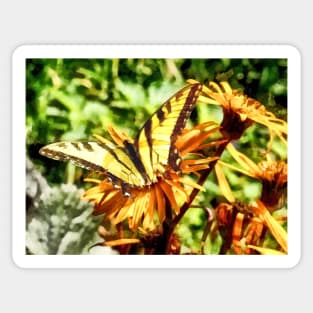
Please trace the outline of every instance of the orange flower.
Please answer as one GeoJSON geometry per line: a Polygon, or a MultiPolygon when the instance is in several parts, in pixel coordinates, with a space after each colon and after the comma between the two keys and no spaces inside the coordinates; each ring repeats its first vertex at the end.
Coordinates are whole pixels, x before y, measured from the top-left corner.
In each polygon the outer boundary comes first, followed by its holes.
{"type": "Polygon", "coordinates": [[[285,230],[276,220],[271,214],[260,200],[257,201],[257,206],[252,208],[254,214],[260,218],[268,228],[276,240],[280,245],[284,252],[288,253],[288,248],[287,233],[285,230]]]}
{"type": "MultiPolygon", "coordinates": [[[[223,180],[219,177],[225,178],[220,166],[224,166],[236,171],[240,172],[253,178],[260,180],[262,184],[262,190],[261,201],[266,204],[269,210],[272,211],[282,207],[286,199],[287,183],[288,176],[287,171],[287,163],[283,161],[272,161],[268,155],[266,160],[259,162],[261,163],[256,164],[244,154],[236,150],[232,144],[228,144],[227,150],[238,163],[241,167],[239,168],[221,161],[218,162],[216,169],[218,169],[217,174],[219,181],[223,180]]],[[[230,198],[233,199],[233,195],[228,194],[231,193],[230,188],[225,180],[223,182],[224,189],[221,187],[222,191],[227,190],[229,193],[224,192],[225,197],[231,202],[230,198]]]]}
{"type": "MultiPolygon", "coordinates": [[[[277,135],[286,145],[287,143],[285,136],[287,135],[287,125],[286,121],[279,119],[272,113],[266,110],[266,108],[258,101],[243,94],[236,90],[233,90],[227,82],[221,82],[219,86],[216,82],[210,82],[207,86],[203,86],[203,95],[199,96],[199,101],[207,104],[211,104],[220,106],[223,108],[224,118],[221,125],[221,132],[225,138],[229,138],[233,140],[240,138],[244,130],[254,122],[264,125],[269,129],[270,135],[269,149],[270,149],[273,141],[274,135],[277,135]]],[[[188,81],[195,83],[194,79],[188,81]]]]}
{"type": "Polygon", "coordinates": [[[236,254],[251,254],[251,249],[249,249],[248,245],[255,245],[259,244],[262,238],[263,224],[260,219],[252,215],[251,209],[249,206],[239,203],[235,203],[231,204],[227,203],[220,203],[216,208],[216,216],[220,233],[224,240],[224,242],[221,248],[221,254],[226,254],[232,248],[236,254]]]}
{"type": "MultiPolygon", "coordinates": [[[[188,189],[193,188],[204,189],[192,180],[182,175],[193,173],[198,174],[199,170],[207,169],[209,164],[217,158],[203,157],[198,151],[202,144],[209,145],[215,143],[204,143],[209,136],[218,129],[215,123],[210,122],[195,127],[189,130],[184,130],[177,140],[176,145],[180,155],[183,159],[180,165],[180,172],[175,172],[172,168],[168,168],[164,175],[158,177],[158,181],[151,185],[141,188],[131,187],[127,190],[130,196],[125,196],[121,189],[116,189],[108,179],[101,180],[95,179],[86,179],[86,181],[92,182],[98,185],[91,188],[84,193],[83,198],[95,203],[95,214],[100,214],[105,213],[105,217],[110,220],[113,224],[118,224],[127,219],[130,230],[135,231],[141,224],[144,230],[154,230],[158,224],[162,224],[168,215],[168,210],[173,209],[175,214],[179,213],[181,204],[189,199],[188,189]]],[[[126,134],[121,134],[112,128],[109,128],[110,135],[117,144],[121,145],[125,139],[130,140],[126,134]]],[[[101,137],[97,135],[97,139],[101,141],[101,137]]]]}
{"type": "Polygon", "coordinates": [[[154,213],[157,212],[160,224],[164,222],[166,215],[166,205],[168,200],[175,213],[179,212],[179,207],[178,202],[187,200],[188,196],[183,186],[179,181],[179,176],[174,172],[169,172],[168,178],[161,179],[153,185],[142,188],[129,188],[130,197],[125,196],[121,190],[114,187],[110,181],[106,180],[88,180],[99,184],[86,191],[83,197],[88,200],[95,202],[95,214],[100,214],[105,213],[106,218],[110,219],[113,224],[121,223],[123,220],[128,219],[130,228],[135,231],[141,223],[144,229],[155,229],[154,213]]]}
{"type": "Polygon", "coordinates": [[[274,218],[261,201],[257,201],[256,205],[246,205],[239,203],[227,204],[229,203],[220,203],[216,208],[216,213],[219,230],[224,240],[224,243],[221,249],[221,254],[227,253],[231,247],[231,243],[236,254],[251,254],[254,250],[262,254],[286,254],[288,249],[287,238],[287,233],[278,221],[274,218]],[[265,246],[264,237],[266,233],[264,230],[268,230],[276,240],[280,247],[275,249],[271,249],[265,246]]]}

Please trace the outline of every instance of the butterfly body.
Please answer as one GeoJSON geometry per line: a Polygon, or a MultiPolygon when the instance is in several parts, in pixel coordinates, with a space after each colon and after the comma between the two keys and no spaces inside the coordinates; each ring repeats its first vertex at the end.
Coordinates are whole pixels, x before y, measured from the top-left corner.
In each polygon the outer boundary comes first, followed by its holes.
{"type": "Polygon", "coordinates": [[[128,189],[124,187],[134,187],[141,188],[151,185],[157,181],[159,176],[165,175],[168,168],[179,171],[180,158],[174,142],[180,134],[186,123],[196,102],[201,90],[201,84],[195,83],[186,86],[163,104],[160,109],[156,111],[144,125],[133,142],[125,140],[119,145],[113,143],[105,139],[94,142],[59,142],[48,145],[40,149],[40,153],[45,156],[56,160],[65,161],[71,161],[76,165],[90,170],[103,173],[111,180],[113,184],[123,189],[128,189]]]}

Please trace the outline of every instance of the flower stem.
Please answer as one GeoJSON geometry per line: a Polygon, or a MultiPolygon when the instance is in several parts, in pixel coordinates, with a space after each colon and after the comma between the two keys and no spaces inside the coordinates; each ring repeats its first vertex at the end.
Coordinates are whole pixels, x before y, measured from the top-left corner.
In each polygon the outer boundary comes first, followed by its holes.
{"type": "MultiPolygon", "coordinates": [[[[200,190],[196,188],[194,188],[191,193],[189,197],[189,200],[184,203],[180,209],[180,213],[174,218],[167,231],[164,235],[166,239],[167,244],[165,252],[167,255],[169,251],[169,245],[171,237],[177,225],[191,205],[200,190]]],[[[208,177],[215,165],[218,160],[219,159],[216,159],[210,164],[210,168],[207,169],[203,171],[197,183],[197,184],[202,186],[208,177]]],[[[222,143],[218,148],[214,156],[219,158],[231,140],[222,143]]]]}

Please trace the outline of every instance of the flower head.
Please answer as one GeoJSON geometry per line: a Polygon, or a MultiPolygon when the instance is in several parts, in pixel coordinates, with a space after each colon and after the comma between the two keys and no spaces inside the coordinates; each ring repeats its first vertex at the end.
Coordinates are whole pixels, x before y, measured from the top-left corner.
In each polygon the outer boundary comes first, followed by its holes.
{"type": "Polygon", "coordinates": [[[227,150],[238,163],[241,167],[239,168],[221,161],[217,162],[219,166],[222,165],[232,169],[240,172],[253,178],[260,180],[262,184],[262,193],[261,198],[262,202],[266,204],[267,208],[271,211],[275,210],[282,207],[286,197],[288,175],[287,170],[288,169],[286,161],[274,161],[270,159],[269,155],[267,156],[267,160],[263,160],[257,164],[252,161],[252,160],[242,153],[236,150],[232,144],[227,145],[227,150]]]}
{"type": "MultiPolygon", "coordinates": [[[[206,139],[217,130],[217,125],[211,122],[200,125],[188,130],[185,129],[177,139],[176,146],[182,159],[179,171],[175,171],[169,166],[164,174],[159,176],[157,182],[143,188],[133,187],[128,187],[127,191],[130,196],[126,196],[121,189],[117,189],[107,177],[102,180],[96,179],[85,179],[88,181],[98,184],[86,191],[83,198],[95,203],[95,214],[102,214],[114,224],[118,224],[127,219],[129,227],[133,232],[140,226],[146,230],[153,230],[158,224],[162,224],[165,220],[167,216],[172,214],[171,210],[178,214],[182,203],[188,201],[190,188],[194,188],[203,189],[192,180],[182,175],[191,173],[198,174],[199,170],[207,169],[209,165],[216,158],[204,157],[198,152],[203,146],[212,145],[215,143],[206,143],[206,139]]],[[[125,139],[129,140],[127,135],[119,133],[114,129],[110,127],[108,129],[114,141],[120,146],[125,139]]],[[[100,136],[97,136],[98,141],[102,140],[100,136]]]]}
{"type": "Polygon", "coordinates": [[[285,121],[278,118],[272,113],[266,110],[266,109],[261,103],[254,99],[247,96],[236,90],[233,90],[227,82],[221,82],[220,85],[214,82],[210,82],[207,86],[203,86],[203,95],[199,97],[199,101],[207,104],[211,104],[221,106],[223,109],[224,117],[221,126],[221,132],[225,138],[229,138],[233,140],[240,138],[244,130],[254,122],[264,125],[269,129],[270,135],[269,149],[270,148],[275,134],[286,144],[287,124],[285,121]]]}
{"type": "Polygon", "coordinates": [[[221,248],[221,254],[225,254],[232,247],[236,254],[252,254],[256,251],[262,254],[284,254],[288,252],[287,233],[279,221],[273,217],[261,201],[257,201],[256,205],[245,205],[238,202],[230,204],[228,203],[220,203],[216,208],[216,214],[219,231],[224,240],[224,244],[221,248]],[[267,247],[265,240],[266,231],[270,232],[277,242],[277,248],[274,249],[267,247]]]}
{"type": "Polygon", "coordinates": [[[128,191],[131,196],[125,196],[121,189],[116,189],[110,181],[106,179],[101,181],[99,180],[94,180],[98,185],[86,191],[84,198],[95,202],[95,214],[100,214],[105,213],[105,216],[114,224],[121,223],[123,220],[128,219],[130,229],[136,230],[141,223],[144,229],[155,229],[155,212],[157,213],[160,223],[164,222],[166,215],[166,206],[168,201],[175,212],[179,212],[179,200],[183,201],[187,199],[188,195],[185,190],[183,185],[179,181],[178,175],[174,172],[169,172],[167,178],[159,179],[158,182],[143,188],[130,188],[128,191]]]}

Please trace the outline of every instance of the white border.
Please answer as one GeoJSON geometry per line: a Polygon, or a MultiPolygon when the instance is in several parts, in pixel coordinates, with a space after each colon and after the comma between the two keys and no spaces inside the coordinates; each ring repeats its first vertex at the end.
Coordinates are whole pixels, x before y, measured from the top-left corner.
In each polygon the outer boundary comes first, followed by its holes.
{"type": "Polygon", "coordinates": [[[23,268],[291,268],[299,263],[301,255],[301,237],[300,226],[301,218],[300,214],[301,206],[301,154],[301,59],[299,51],[295,47],[288,45],[30,45],[18,47],[14,52],[12,59],[13,63],[12,126],[12,239],[12,257],[16,265],[23,268]],[[35,256],[25,255],[25,159],[25,116],[26,100],[25,62],[26,58],[288,58],[288,126],[289,130],[288,145],[288,255],[282,256],[267,256],[257,255],[239,256],[235,255],[223,256],[184,255],[172,256],[86,255],[75,256],[59,255],[41,255],[35,256]]]}

